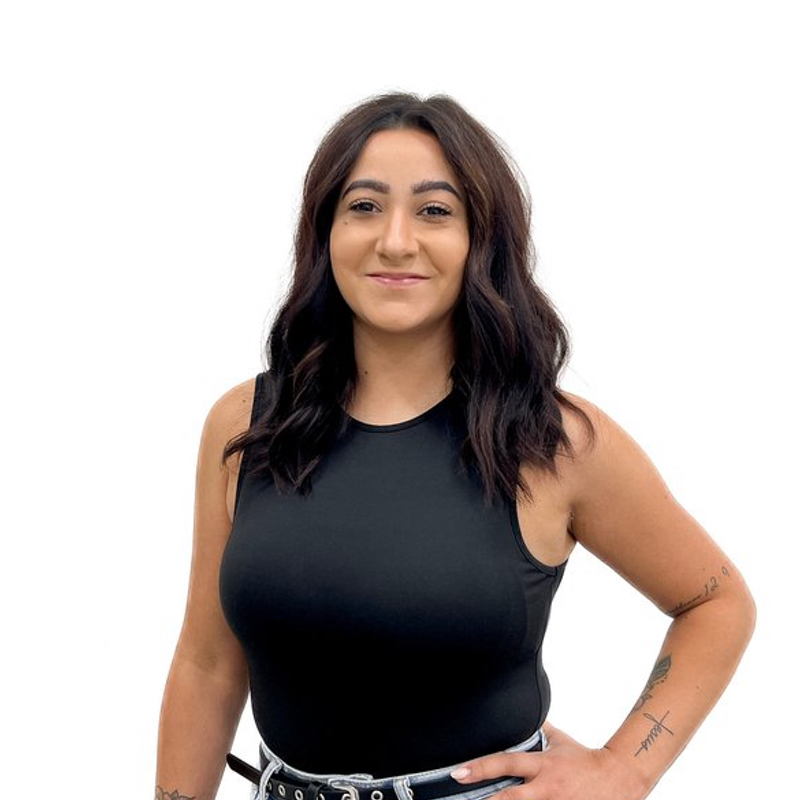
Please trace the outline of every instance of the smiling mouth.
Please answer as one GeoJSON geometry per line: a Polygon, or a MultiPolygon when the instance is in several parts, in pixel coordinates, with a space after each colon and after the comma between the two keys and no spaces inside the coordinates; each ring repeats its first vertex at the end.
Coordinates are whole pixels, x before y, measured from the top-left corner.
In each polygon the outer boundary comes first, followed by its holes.
{"type": "Polygon", "coordinates": [[[427,276],[411,273],[371,273],[366,276],[377,282],[387,286],[411,286],[422,282],[428,280],[427,276]]]}

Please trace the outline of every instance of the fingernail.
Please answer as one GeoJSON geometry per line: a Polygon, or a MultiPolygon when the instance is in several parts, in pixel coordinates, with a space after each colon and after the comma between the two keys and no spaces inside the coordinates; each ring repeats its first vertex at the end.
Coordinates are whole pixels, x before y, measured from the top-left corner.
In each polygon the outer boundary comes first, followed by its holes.
{"type": "Polygon", "coordinates": [[[469,776],[472,771],[467,767],[462,766],[454,770],[450,773],[451,777],[457,780],[465,778],[469,776]]]}

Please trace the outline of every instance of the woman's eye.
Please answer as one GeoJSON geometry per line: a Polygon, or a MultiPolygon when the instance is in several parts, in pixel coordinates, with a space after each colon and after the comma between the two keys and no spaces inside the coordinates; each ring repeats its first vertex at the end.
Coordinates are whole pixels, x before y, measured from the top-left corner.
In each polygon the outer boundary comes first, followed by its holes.
{"type": "Polygon", "coordinates": [[[421,212],[424,216],[435,217],[442,217],[451,215],[452,213],[450,209],[444,206],[436,205],[428,205],[423,208],[421,212]]]}
{"type": "Polygon", "coordinates": [[[349,210],[359,213],[371,213],[379,209],[374,202],[367,200],[359,200],[350,204],[349,210]]]}

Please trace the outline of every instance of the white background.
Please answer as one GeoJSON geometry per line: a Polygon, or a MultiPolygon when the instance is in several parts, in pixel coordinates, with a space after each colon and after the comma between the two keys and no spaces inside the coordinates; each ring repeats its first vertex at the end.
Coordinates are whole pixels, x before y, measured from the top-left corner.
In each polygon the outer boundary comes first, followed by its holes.
{"type": "MultiPolygon", "coordinates": [[[[787,649],[797,638],[797,294],[799,197],[798,32],[790,2],[684,2],[418,3],[54,2],[10,0],[0,10],[0,214],[3,489],[0,582],[4,655],[0,688],[4,796],[152,797],[159,701],[183,612],[190,553],[195,461],[204,415],[223,391],[260,371],[263,334],[285,286],[301,178],[322,132],[350,105],[387,88],[449,93],[502,137],[531,185],[541,281],[569,324],[575,351],[563,385],[599,404],[641,442],[683,505],[710,531],[746,575],[759,605],[759,628],[730,688],[652,798],[783,797],[795,787],[796,662],[787,649]]],[[[633,589],[590,556],[575,553],[555,605],[545,656],[553,687],[552,721],[586,744],[601,745],[626,715],[651,669],[667,623],[633,589]]],[[[247,709],[236,745],[240,756],[255,758],[255,733],[247,709]]],[[[229,773],[219,793],[224,800],[247,797],[247,782],[229,773]]]]}

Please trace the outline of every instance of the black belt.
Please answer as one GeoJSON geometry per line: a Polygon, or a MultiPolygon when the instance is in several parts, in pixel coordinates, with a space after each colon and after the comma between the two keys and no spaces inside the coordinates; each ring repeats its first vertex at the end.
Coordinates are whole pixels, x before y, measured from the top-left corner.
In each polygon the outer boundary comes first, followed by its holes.
{"type": "MultiPolygon", "coordinates": [[[[389,784],[378,789],[373,787],[360,788],[350,785],[346,788],[335,788],[325,783],[307,781],[287,775],[279,768],[270,778],[267,784],[267,791],[278,800],[405,800],[396,794],[393,786],[389,784]]],[[[409,787],[414,800],[432,800],[458,794],[499,782],[502,778],[463,784],[448,776],[432,781],[428,781],[409,787]]],[[[260,781],[262,771],[245,762],[232,754],[228,754],[226,760],[231,769],[257,785],[260,781]]],[[[527,751],[541,751],[543,742],[539,741],[527,751]]],[[[346,785],[347,779],[344,777],[336,781],[346,785]]]]}

